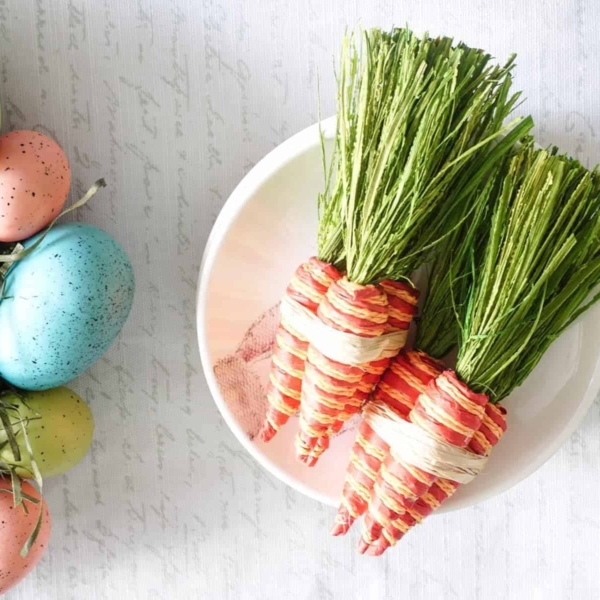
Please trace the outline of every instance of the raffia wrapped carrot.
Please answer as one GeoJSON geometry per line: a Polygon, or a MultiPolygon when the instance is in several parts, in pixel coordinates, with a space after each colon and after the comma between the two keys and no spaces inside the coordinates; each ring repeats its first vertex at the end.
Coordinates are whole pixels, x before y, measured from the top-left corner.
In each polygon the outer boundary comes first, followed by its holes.
{"type": "MultiPolygon", "coordinates": [[[[486,395],[473,392],[459,380],[454,372],[446,370],[430,382],[424,392],[420,394],[410,414],[411,421],[434,439],[439,439],[449,445],[459,448],[466,447],[481,426],[488,400],[486,395]]],[[[365,519],[360,549],[364,552],[368,545],[375,543],[381,535],[384,527],[389,527],[394,520],[400,517],[417,502],[437,479],[436,473],[410,460],[410,450],[404,454],[399,454],[396,447],[392,446],[379,471],[365,519]]],[[[365,418],[371,427],[377,430],[375,417],[381,418],[380,408],[388,408],[374,400],[365,410],[365,418]]]]}
{"type": "MultiPolygon", "coordinates": [[[[413,526],[420,523],[434,511],[458,489],[459,484],[447,479],[438,479],[431,486],[428,491],[419,498],[411,508],[406,510],[394,519],[392,514],[377,520],[386,522],[382,529],[381,536],[370,545],[363,538],[359,543],[359,552],[373,556],[379,556],[390,547],[395,545],[413,526]]],[[[489,455],[506,430],[505,409],[501,406],[488,403],[485,408],[485,413],[479,430],[475,432],[468,447],[470,451],[479,455],[489,455]]],[[[386,507],[382,507],[384,512],[386,507]]]]}
{"type": "MultiPolygon", "coordinates": [[[[359,408],[367,400],[370,394],[389,364],[389,360],[385,358],[361,366],[363,374],[354,395],[353,400],[342,413],[340,418],[332,425],[326,435],[322,436],[317,442],[306,461],[309,466],[315,464],[319,457],[329,447],[329,439],[340,431],[345,423],[356,413],[355,407],[358,401],[359,408]]],[[[398,330],[405,331],[409,329],[412,319],[416,311],[416,302],[418,298],[418,291],[402,282],[384,281],[379,285],[388,297],[388,312],[387,331],[393,331],[398,330]]]]}
{"type": "MultiPolygon", "coordinates": [[[[453,47],[450,39],[417,39],[409,30],[395,29],[389,34],[376,30],[365,32],[362,54],[352,40],[345,40],[338,89],[338,127],[334,160],[337,177],[330,194],[340,198],[346,277],[331,285],[317,312],[317,318],[333,332],[345,332],[356,337],[377,339],[397,333],[411,321],[417,295],[409,284],[402,284],[460,221],[469,196],[489,170],[532,125],[528,119],[502,129],[502,120],[512,109],[517,96],[509,97],[511,61],[504,67],[487,67],[490,56],[463,46],[453,47]],[[504,130],[509,134],[499,143],[491,143],[504,130]],[[385,281],[394,282],[385,293],[385,281]],[[400,289],[405,298],[395,295],[400,289]]],[[[331,351],[323,340],[311,340],[301,395],[301,430],[296,439],[297,457],[312,466],[328,444],[328,439],[355,413],[380,375],[379,360],[390,355],[376,354],[367,360],[360,352],[351,360],[331,351]]]]}
{"type": "MultiPolygon", "coordinates": [[[[389,445],[362,419],[360,423],[348,466],[341,502],[332,531],[332,535],[344,535],[349,529],[355,520],[366,511],[371,497],[371,493],[382,462],[388,455],[389,445]]],[[[418,397],[429,383],[433,379],[443,370],[443,365],[423,352],[417,351],[401,351],[399,355],[394,359],[376,387],[373,398],[385,404],[401,418],[407,419],[418,397]]]]}
{"type": "MultiPolygon", "coordinates": [[[[415,343],[423,360],[427,360],[438,366],[423,373],[422,382],[427,387],[444,369],[433,357],[440,359],[446,355],[458,341],[459,328],[455,316],[455,311],[463,306],[469,290],[468,282],[473,250],[481,247],[481,241],[490,237],[491,219],[487,218],[488,196],[494,183],[494,177],[490,177],[482,189],[475,191],[472,202],[477,208],[471,220],[467,221],[450,236],[441,246],[429,274],[429,289],[415,343]]],[[[446,479],[440,479],[433,483],[429,491],[416,502],[413,508],[395,513],[384,504],[383,497],[373,493],[370,507],[361,506],[362,514],[368,509],[370,513],[365,518],[365,532],[359,545],[359,552],[377,556],[389,546],[388,541],[408,530],[414,516],[410,511],[419,511],[424,517],[427,510],[438,506],[454,492],[459,484],[446,479]]],[[[387,397],[400,393],[406,386],[406,371],[400,371],[397,377],[389,381],[387,388],[387,397]]],[[[470,443],[476,444],[482,433],[477,431],[470,443]]],[[[376,391],[375,398],[382,398],[380,387],[383,387],[383,379],[376,391]]],[[[409,411],[403,418],[410,422],[410,413],[416,402],[416,397],[409,411]]],[[[487,404],[485,410],[494,413],[493,405],[487,404]]],[[[388,454],[386,459],[393,464],[394,458],[388,454]]],[[[486,427],[483,423],[480,429],[486,433],[486,427]]],[[[373,480],[371,492],[375,484],[373,480]]],[[[498,171],[503,167],[499,164],[498,171]]]]}
{"type": "MultiPolygon", "coordinates": [[[[479,240],[489,235],[491,222],[483,217],[486,213],[486,203],[482,201],[485,197],[476,191],[473,196],[464,223],[448,236],[440,246],[435,260],[429,271],[428,291],[415,341],[416,350],[401,352],[392,362],[375,389],[373,398],[389,407],[400,419],[407,420],[419,396],[426,388],[444,369],[440,361],[456,344],[458,337],[458,328],[453,313],[455,304],[459,303],[464,292],[464,276],[468,274],[473,247],[478,245],[479,240]],[[448,276],[451,264],[458,276],[452,279],[448,276]],[[461,285],[451,285],[457,279],[461,285]]],[[[388,457],[389,445],[362,419],[347,469],[347,473],[340,506],[332,530],[333,535],[345,534],[356,519],[367,510],[375,482],[379,473],[379,465],[388,457]],[[369,446],[377,449],[378,464],[360,448],[364,440],[369,440],[369,446]]]]}
{"type": "MultiPolygon", "coordinates": [[[[343,422],[358,412],[364,400],[359,388],[367,370],[377,379],[384,369],[380,358],[370,363],[347,364],[331,359],[311,345],[309,350],[302,394],[302,407],[300,421],[301,430],[296,441],[297,456],[310,464],[311,452],[322,437],[328,434],[337,423],[343,422]]],[[[325,324],[334,329],[366,338],[380,338],[388,329],[389,306],[387,294],[379,286],[355,284],[343,278],[331,286],[316,313],[325,324]]],[[[413,299],[416,306],[416,291],[413,299]]]]}
{"type": "MultiPolygon", "coordinates": [[[[385,421],[384,429],[370,420],[368,412],[376,408],[371,402],[365,410],[365,418],[389,445],[394,464],[407,462],[422,468],[426,461],[428,443],[437,451],[447,454],[444,469],[455,469],[454,477],[441,476],[436,464],[423,470],[458,483],[464,472],[467,482],[485,463],[485,456],[471,472],[463,466],[472,458],[487,452],[504,432],[504,412],[489,405],[486,410],[487,421],[474,433],[477,417],[464,402],[464,395],[474,398],[485,390],[494,405],[506,397],[532,370],[548,347],[569,324],[598,299],[600,294],[587,300],[590,293],[600,282],[600,178],[569,158],[536,150],[525,143],[499,172],[494,183],[485,190],[493,210],[490,236],[473,260],[474,271],[468,285],[464,303],[455,309],[460,325],[459,350],[455,372],[446,371],[439,375],[417,402],[411,414],[413,425],[403,426],[390,434],[395,415],[385,421]],[[416,431],[426,432],[420,454],[405,443],[416,431]],[[464,445],[469,438],[470,452],[454,457],[446,450],[452,445],[464,445]],[[434,388],[461,392],[450,399],[431,392],[434,388]]],[[[361,549],[375,555],[412,524],[416,504],[399,506],[396,485],[391,491],[378,486],[379,478],[373,489],[361,549]]],[[[380,470],[381,476],[387,463],[387,458],[380,470]]],[[[456,273],[452,264],[449,273],[456,273]]]]}
{"type": "MultiPolygon", "coordinates": [[[[304,403],[305,409],[300,417],[306,420],[301,423],[302,432],[297,439],[297,455],[310,466],[314,465],[323,451],[327,449],[330,437],[341,430],[343,424],[356,414],[389,364],[389,358],[381,358],[344,369],[313,348],[308,361],[310,365],[306,378],[311,384],[306,390],[304,403]],[[333,399],[331,395],[333,380],[337,376],[339,383],[337,392],[344,392],[333,399]],[[358,379],[349,375],[356,372],[358,379]]],[[[419,292],[407,283],[386,281],[377,286],[361,286],[342,280],[339,284],[340,289],[333,285],[319,309],[318,314],[330,327],[366,337],[378,337],[387,332],[406,332],[415,313],[419,292]]]]}
{"type": "MultiPolygon", "coordinates": [[[[277,332],[269,380],[267,387],[267,397],[270,405],[260,434],[261,439],[266,442],[273,438],[279,429],[298,411],[308,343],[304,333],[295,329],[292,323],[283,317],[277,332]]],[[[332,265],[314,257],[299,266],[286,290],[286,296],[315,313],[322,299],[333,282],[342,277],[338,270],[332,265]]]]}

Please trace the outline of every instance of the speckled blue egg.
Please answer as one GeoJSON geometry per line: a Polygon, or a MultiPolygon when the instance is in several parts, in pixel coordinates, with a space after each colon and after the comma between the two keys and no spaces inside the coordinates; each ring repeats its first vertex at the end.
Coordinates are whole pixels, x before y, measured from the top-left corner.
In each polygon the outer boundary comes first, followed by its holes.
{"type": "MultiPolygon", "coordinates": [[[[33,252],[13,265],[7,275],[4,297],[0,302],[0,375],[15,386],[31,390],[43,390],[63,385],[78,376],[100,358],[112,343],[124,324],[131,308],[134,291],[133,269],[125,252],[109,234],[91,225],[70,223],[56,226],[33,252]]],[[[36,236],[22,244],[29,248],[40,236],[36,236]]]]}

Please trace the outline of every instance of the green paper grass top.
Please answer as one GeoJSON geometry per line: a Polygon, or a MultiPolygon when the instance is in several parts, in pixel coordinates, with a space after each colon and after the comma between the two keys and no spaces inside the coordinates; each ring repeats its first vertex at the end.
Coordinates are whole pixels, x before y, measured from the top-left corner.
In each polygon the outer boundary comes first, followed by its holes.
{"type": "MultiPolygon", "coordinates": [[[[17,394],[25,403],[26,393],[15,389],[0,378],[0,449],[7,445],[11,448],[13,456],[16,462],[21,461],[21,451],[16,438],[21,435],[31,461],[32,475],[39,488],[40,496],[43,488],[43,481],[32,450],[27,432],[27,421],[22,419],[15,405],[5,399],[12,394],[17,394]]],[[[21,557],[25,558],[38,537],[42,525],[43,513],[43,503],[22,492],[21,480],[17,474],[15,465],[6,463],[0,460],[0,477],[11,477],[11,489],[2,491],[13,493],[13,509],[27,511],[28,509],[24,499],[33,504],[39,504],[38,516],[35,526],[26,540],[20,552],[21,557]]]]}
{"type": "Polygon", "coordinates": [[[349,279],[360,284],[377,283],[382,279],[405,279],[428,258],[430,251],[464,220],[464,204],[489,171],[532,126],[530,117],[504,126],[503,121],[514,108],[519,95],[510,93],[514,56],[503,66],[493,66],[489,55],[461,44],[455,46],[449,38],[419,38],[407,29],[394,29],[387,33],[377,29],[362,33],[358,44],[354,36],[345,37],[338,76],[337,123],[334,154],[327,168],[325,191],[319,199],[320,218],[318,240],[318,258],[346,268],[349,279]],[[501,142],[496,141],[500,134],[507,134],[501,142]]]}
{"type": "Polygon", "coordinates": [[[593,293],[600,280],[600,177],[596,171],[590,171],[575,160],[551,150],[534,150],[531,144],[526,144],[496,174],[494,184],[485,188],[482,195],[494,205],[490,234],[478,259],[473,262],[470,288],[461,312],[459,352],[456,369],[461,379],[474,390],[489,394],[491,401],[496,402],[505,397],[529,375],[551,343],[582,313],[599,298],[593,293]]]}
{"type": "Polygon", "coordinates": [[[493,173],[470,198],[466,210],[473,206],[472,214],[467,218],[446,237],[438,247],[433,261],[428,267],[428,287],[414,346],[436,359],[443,359],[456,345],[459,338],[459,327],[458,316],[464,308],[472,280],[472,272],[491,229],[492,196],[491,192],[501,165],[497,165],[493,173]]]}

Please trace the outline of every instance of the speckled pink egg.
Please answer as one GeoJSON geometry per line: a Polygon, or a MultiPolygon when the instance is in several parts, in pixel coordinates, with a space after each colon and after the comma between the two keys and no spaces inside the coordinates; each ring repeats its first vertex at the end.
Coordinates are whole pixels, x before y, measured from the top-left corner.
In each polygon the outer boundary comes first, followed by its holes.
{"type": "Polygon", "coordinates": [[[22,130],[8,133],[0,137],[0,242],[13,242],[27,239],[44,228],[60,213],[69,192],[71,178],[69,165],[66,156],[58,144],[48,137],[38,132],[22,130]]]}
{"type": "MultiPolygon", "coordinates": [[[[27,515],[21,506],[15,508],[13,502],[13,495],[4,491],[0,491],[0,596],[22,580],[35,567],[47,548],[51,529],[49,512],[45,503],[40,533],[25,559],[20,556],[21,549],[35,527],[39,512],[39,505],[28,501],[24,499],[28,509],[27,515]]],[[[22,482],[22,492],[40,500],[40,494],[34,487],[26,482],[22,482]]],[[[12,490],[10,480],[0,476],[0,490],[12,490]]]]}

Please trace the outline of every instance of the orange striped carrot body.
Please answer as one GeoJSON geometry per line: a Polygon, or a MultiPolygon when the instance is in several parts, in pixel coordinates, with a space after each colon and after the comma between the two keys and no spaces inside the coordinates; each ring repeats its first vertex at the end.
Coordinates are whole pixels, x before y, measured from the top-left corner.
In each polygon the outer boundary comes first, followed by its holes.
{"type": "MultiPolygon", "coordinates": [[[[296,439],[296,449],[298,458],[304,462],[311,462],[311,453],[322,436],[326,436],[334,425],[341,420],[342,414],[356,414],[363,402],[356,394],[364,372],[361,365],[349,365],[331,360],[311,345],[309,348],[302,399],[300,422],[301,430],[296,439]]],[[[378,337],[386,331],[388,315],[388,303],[386,294],[374,285],[364,286],[355,284],[344,278],[331,285],[316,314],[326,324],[335,329],[366,337],[378,337]]]]}
{"type": "Polygon", "coordinates": [[[390,359],[386,358],[370,362],[362,367],[363,372],[357,388],[351,400],[344,407],[338,418],[324,435],[319,438],[314,447],[305,461],[308,466],[313,466],[317,461],[324,451],[328,449],[330,440],[333,436],[340,432],[346,422],[355,415],[360,408],[368,398],[373,389],[373,387],[379,380],[389,365],[390,359]]]}
{"type": "Polygon", "coordinates": [[[331,531],[332,535],[343,535],[347,533],[354,522],[367,509],[371,496],[373,486],[379,472],[382,463],[385,459],[389,451],[389,446],[368,424],[365,420],[361,420],[356,436],[348,465],[340,506],[336,515],[334,524],[331,531]]]}
{"type": "MultiPolygon", "coordinates": [[[[388,300],[388,308],[387,331],[407,331],[416,312],[416,304],[418,300],[418,291],[406,283],[387,280],[381,283],[379,287],[385,292],[388,300]]],[[[380,359],[363,366],[364,374],[357,388],[354,399],[358,399],[363,403],[368,399],[374,388],[389,365],[389,359],[380,359]]],[[[343,426],[355,413],[353,403],[350,407],[350,413],[344,411],[338,421],[332,425],[329,431],[319,439],[306,462],[310,466],[316,462],[320,456],[329,446],[329,441],[332,436],[340,432],[343,426]]]]}
{"type": "Polygon", "coordinates": [[[372,511],[377,514],[377,523],[385,522],[386,524],[379,529],[380,537],[369,544],[362,538],[359,543],[359,552],[372,556],[379,556],[388,548],[394,545],[414,526],[439,506],[457,490],[459,484],[445,479],[439,479],[432,484],[427,492],[420,497],[412,508],[407,509],[398,514],[393,513],[382,503],[373,506],[372,511]]]}
{"type": "Polygon", "coordinates": [[[407,420],[420,395],[426,390],[429,383],[437,377],[444,369],[442,364],[421,351],[415,350],[401,351],[398,356],[394,358],[388,370],[384,373],[373,394],[373,399],[385,403],[398,415],[407,420]]]}
{"type": "MultiPolygon", "coordinates": [[[[428,384],[426,389],[419,397],[410,415],[411,421],[434,436],[450,444],[463,448],[470,443],[476,431],[480,429],[488,400],[486,395],[473,392],[461,382],[453,371],[446,370],[428,384]]],[[[438,478],[402,461],[392,449],[382,465],[373,489],[372,499],[365,517],[362,538],[358,549],[363,553],[381,537],[385,528],[391,528],[396,520],[410,519],[412,515],[408,512],[438,478]]]]}
{"type": "MultiPolygon", "coordinates": [[[[382,463],[388,455],[389,446],[363,419],[359,426],[348,467],[341,501],[332,531],[332,535],[344,535],[349,529],[355,520],[365,512],[371,499],[372,491],[382,463]]],[[[390,366],[380,380],[374,392],[373,399],[386,403],[400,418],[407,419],[418,397],[432,379],[442,372],[443,366],[423,352],[417,351],[402,351],[391,362],[390,366]]]]}
{"type": "MultiPolygon", "coordinates": [[[[292,324],[282,319],[277,332],[267,390],[269,406],[259,437],[266,442],[272,439],[280,428],[299,410],[302,385],[309,342],[303,334],[295,330],[292,324]]],[[[313,257],[298,267],[286,290],[286,296],[315,313],[332,283],[342,276],[334,266],[313,257]]]]}
{"type": "MultiPolygon", "coordinates": [[[[310,345],[308,353],[307,365],[302,393],[300,432],[296,440],[297,457],[312,467],[322,452],[327,447],[329,438],[337,431],[354,415],[358,413],[366,397],[385,369],[387,361],[377,360],[357,365],[348,365],[333,361],[310,345]]],[[[344,278],[332,284],[316,313],[323,322],[333,328],[365,337],[377,337],[394,330],[388,321],[399,323],[400,310],[396,301],[392,307],[388,295],[383,286],[361,285],[353,283],[344,278]]],[[[412,299],[412,304],[407,302],[409,309],[401,315],[407,327],[416,309],[417,292],[407,284],[393,283],[396,294],[400,295],[400,290],[407,290],[406,295],[412,299]]]]}
{"type": "MultiPolygon", "coordinates": [[[[457,490],[460,484],[446,479],[438,479],[422,497],[417,501],[413,507],[383,528],[381,537],[365,549],[365,554],[378,557],[390,547],[395,545],[413,526],[419,523],[434,511],[457,490]]],[[[468,447],[471,452],[480,455],[487,455],[498,442],[506,430],[505,409],[497,405],[488,403],[485,408],[485,414],[480,429],[474,434],[468,447]]]]}

